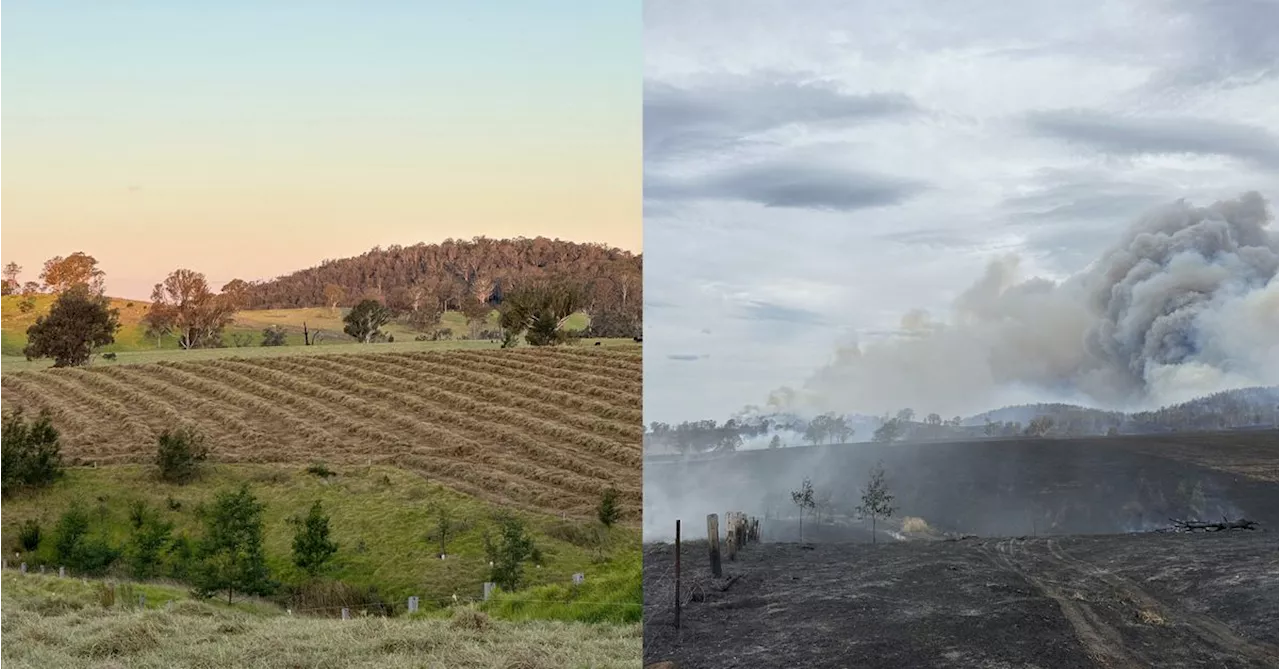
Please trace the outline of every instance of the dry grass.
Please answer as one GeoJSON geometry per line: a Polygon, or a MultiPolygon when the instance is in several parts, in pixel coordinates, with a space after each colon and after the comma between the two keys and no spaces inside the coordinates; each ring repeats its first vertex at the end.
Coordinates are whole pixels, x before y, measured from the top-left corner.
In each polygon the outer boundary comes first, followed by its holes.
{"type": "MultiPolygon", "coordinates": [[[[619,347],[389,353],[206,360],[80,369],[15,372],[0,376],[5,406],[52,410],[69,462],[82,464],[137,463],[151,460],[157,434],[178,424],[192,424],[208,435],[215,459],[226,462],[295,463],[323,460],[332,464],[393,464],[412,469],[441,484],[495,503],[536,511],[590,518],[604,488],[616,487],[625,508],[637,510],[641,507],[641,348],[619,347]]],[[[639,520],[634,510],[626,522],[639,520]]]]}
{"type": "Polygon", "coordinates": [[[918,517],[908,516],[903,518],[902,525],[902,531],[910,533],[926,533],[932,531],[926,520],[918,517]]]}
{"type": "Polygon", "coordinates": [[[452,619],[356,618],[348,621],[246,613],[195,601],[180,601],[170,609],[106,609],[80,602],[75,606],[62,605],[74,597],[46,592],[6,577],[0,628],[5,638],[1,653],[5,669],[46,668],[105,668],[340,667],[391,669],[427,667],[494,668],[523,667],[640,667],[642,633],[639,625],[592,625],[579,623],[531,622],[514,623],[489,619],[483,612],[460,608],[452,619]]]}

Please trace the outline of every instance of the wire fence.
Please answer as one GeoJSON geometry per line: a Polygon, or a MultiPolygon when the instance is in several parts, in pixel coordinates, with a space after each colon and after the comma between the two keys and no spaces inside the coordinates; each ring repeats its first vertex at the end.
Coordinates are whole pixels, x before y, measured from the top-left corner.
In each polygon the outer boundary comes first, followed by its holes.
{"type": "MultiPolygon", "coordinates": [[[[532,599],[513,596],[509,598],[465,596],[454,595],[447,597],[409,597],[404,605],[377,602],[351,603],[340,602],[330,605],[307,607],[284,606],[287,615],[322,613],[352,618],[352,611],[360,617],[375,616],[391,616],[400,612],[411,613],[420,611],[424,604],[433,604],[440,608],[449,606],[487,604],[518,608],[528,604],[566,606],[610,607],[628,609],[643,609],[643,603],[605,600],[588,600],[572,598],[560,599],[532,599]]],[[[46,565],[40,565],[37,571],[24,562],[15,567],[7,559],[0,567],[8,571],[17,571],[23,575],[41,576],[68,579],[79,578],[87,582],[86,578],[71,575],[69,570],[61,566],[55,571],[50,571],[46,565]]],[[[114,590],[118,586],[146,585],[129,581],[111,582],[104,582],[114,590]]],[[[176,598],[168,598],[154,604],[172,605],[176,598]]],[[[146,606],[145,595],[140,594],[139,605],[146,606]]]]}

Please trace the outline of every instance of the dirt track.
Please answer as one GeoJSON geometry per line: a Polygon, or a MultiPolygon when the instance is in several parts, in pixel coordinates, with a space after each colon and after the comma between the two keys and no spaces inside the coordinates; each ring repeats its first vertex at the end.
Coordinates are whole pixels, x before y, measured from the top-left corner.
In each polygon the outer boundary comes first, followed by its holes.
{"type": "Polygon", "coordinates": [[[672,626],[674,546],[651,544],[645,552],[645,661],[676,660],[683,669],[798,667],[1111,667],[1274,667],[1277,663],[1277,544],[1274,532],[1240,532],[1213,534],[1143,534],[905,542],[886,544],[753,544],[724,566],[725,579],[711,580],[704,542],[683,545],[683,593],[686,600],[680,632],[672,626]],[[725,592],[717,589],[736,577],[725,592]]]}

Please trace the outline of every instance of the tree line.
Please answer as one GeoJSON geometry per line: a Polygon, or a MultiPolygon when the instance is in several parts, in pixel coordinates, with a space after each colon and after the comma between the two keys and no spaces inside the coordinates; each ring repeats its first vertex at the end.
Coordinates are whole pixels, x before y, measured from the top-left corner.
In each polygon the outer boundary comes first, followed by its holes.
{"type": "Polygon", "coordinates": [[[377,247],[357,257],[324,261],[319,265],[270,280],[247,284],[247,308],[287,308],[329,306],[352,306],[362,299],[375,299],[396,309],[410,311],[433,303],[436,310],[465,311],[469,303],[497,305],[507,293],[527,283],[552,279],[571,281],[583,287],[590,310],[638,313],[642,300],[642,256],[600,244],[583,244],[544,238],[492,239],[478,236],[469,241],[448,239],[438,244],[377,247]]]}
{"type": "MultiPolygon", "coordinates": [[[[638,337],[640,332],[640,302],[624,307],[601,299],[597,289],[605,277],[589,281],[552,275],[547,278],[526,278],[499,297],[460,302],[474,338],[502,339],[505,347],[513,346],[521,339],[534,346],[565,344],[574,337],[565,327],[571,315],[585,310],[592,321],[584,337],[638,337]],[[495,307],[501,313],[497,332],[483,329],[495,307]]],[[[93,257],[79,251],[65,258],[56,256],[45,264],[41,289],[57,296],[50,313],[38,317],[28,331],[28,345],[23,351],[28,359],[51,358],[58,367],[84,365],[99,348],[112,344],[120,325],[118,311],[103,294],[104,274],[93,257]]],[[[182,349],[226,347],[224,332],[235,320],[236,313],[252,305],[255,285],[236,278],[214,293],[203,273],[178,268],[154,286],[149,307],[142,320],[147,338],[155,338],[158,347],[165,337],[174,337],[182,349]]],[[[354,304],[343,317],[343,333],[362,343],[395,341],[381,329],[397,317],[421,332],[417,339],[452,337],[452,332],[439,327],[442,315],[433,299],[390,302],[367,296],[354,304]]],[[[262,334],[262,346],[285,345],[285,332],[279,327],[267,327],[262,334]]],[[[21,267],[10,262],[3,277],[6,291],[16,290],[21,267]]],[[[346,289],[329,284],[324,291],[332,309],[345,301],[346,289]]],[[[624,273],[607,281],[625,293],[630,280],[624,273]]],[[[317,343],[320,333],[313,333],[304,325],[304,345],[317,343]]],[[[235,335],[235,345],[246,345],[235,335]]],[[[21,304],[31,305],[29,294],[21,304]]]]}
{"type": "MultiPolygon", "coordinates": [[[[1063,404],[1042,404],[1008,407],[965,419],[959,416],[945,418],[933,412],[918,420],[915,410],[908,408],[876,417],[861,417],[862,423],[871,423],[869,442],[887,443],[905,441],[954,440],[1005,437],[1076,437],[1178,431],[1206,431],[1247,427],[1274,427],[1280,424],[1276,388],[1246,388],[1220,392],[1155,410],[1127,414],[1063,404]]],[[[736,451],[748,440],[773,433],[766,447],[851,443],[858,435],[854,417],[830,412],[807,419],[787,415],[759,416],[744,419],[686,421],[678,424],[654,422],[647,426],[644,436],[646,447],[658,447],[685,453],[736,451]],[[787,443],[781,435],[785,434],[795,443],[787,443]]]]}

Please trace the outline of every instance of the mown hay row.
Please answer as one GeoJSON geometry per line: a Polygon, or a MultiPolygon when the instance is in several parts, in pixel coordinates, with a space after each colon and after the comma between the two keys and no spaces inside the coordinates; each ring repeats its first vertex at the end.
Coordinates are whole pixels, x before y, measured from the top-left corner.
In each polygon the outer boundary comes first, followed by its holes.
{"type": "Polygon", "coordinates": [[[64,398],[55,392],[41,385],[38,380],[40,376],[36,374],[16,373],[0,376],[0,383],[5,390],[6,401],[13,402],[16,406],[32,412],[48,411],[56,426],[67,433],[68,441],[85,454],[95,451],[102,440],[101,434],[94,429],[95,423],[84,414],[68,404],[64,398]]]}
{"type": "Polygon", "coordinates": [[[380,462],[397,464],[463,493],[515,508],[581,517],[592,516],[605,487],[618,489],[628,521],[638,519],[641,494],[641,413],[638,377],[625,369],[632,356],[612,356],[625,364],[613,369],[589,363],[611,361],[597,354],[564,356],[545,350],[510,355],[510,351],[412,354],[364,354],[238,358],[13,373],[1,377],[7,406],[49,409],[64,437],[64,451],[71,462],[144,462],[153,458],[157,432],[188,423],[208,436],[216,461],[302,464],[319,459],[341,466],[380,462]],[[561,368],[554,367],[562,356],[568,362],[561,368]]]}
{"type": "MultiPolygon", "coordinates": [[[[434,424],[458,425],[473,434],[483,435],[489,442],[515,448],[520,454],[549,469],[537,467],[526,470],[532,476],[584,492],[599,493],[616,473],[608,469],[587,464],[524,434],[499,423],[476,420],[462,412],[439,407],[419,400],[408,393],[392,391],[364,381],[367,373],[348,373],[325,370],[313,364],[318,360],[310,359],[293,363],[286,358],[277,358],[270,361],[271,366],[308,380],[319,379],[329,388],[342,388],[361,396],[378,397],[412,409],[411,414],[416,418],[423,418],[434,424]]],[[[512,461],[506,467],[519,466],[518,462],[512,461]]]]}
{"type": "Polygon", "coordinates": [[[563,358],[574,358],[590,361],[607,361],[610,367],[626,372],[641,373],[643,365],[643,350],[639,347],[627,347],[623,349],[614,347],[602,348],[579,346],[553,348],[549,354],[544,354],[536,349],[515,349],[511,351],[518,355],[528,355],[556,360],[563,358]]]}
{"type": "Polygon", "coordinates": [[[636,383],[642,381],[643,367],[625,356],[600,354],[594,355],[585,355],[573,354],[546,356],[527,349],[516,349],[510,354],[513,358],[526,360],[558,369],[580,371],[586,374],[604,376],[636,383]]]}
{"type": "MultiPolygon", "coordinates": [[[[504,425],[512,425],[530,433],[547,437],[550,443],[578,447],[567,450],[576,451],[587,463],[606,467],[606,471],[615,470],[618,465],[642,467],[640,452],[608,438],[548,419],[545,412],[533,412],[509,408],[501,404],[478,401],[468,396],[428,385],[418,385],[408,396],[408,401],[415,407],[423,406],[418,399],[441,405],[443,410],[449,412],[449,418],[473,431],[482,431],[488,426],[499,428],[504,425]],[[481,415],[483,420],[475,419],[481,415]]],[[[332,359],[324,360],[314,359],[308,361],[308,365],[322,368],[382,387],[403,382],[402,378],[389,376],[372,368],[363,359],[358,366],[348,366],[332,359]]],[[[584,470],[585,475],[596,475],[584,470]]]]}
{"type": "Polygon", "coordinates": [[[523,382],[510,380],[493,374],[403,358],[394,354],[362,356],[357,360],[348,360],[349,356],[333,356],[324,358],[344,365],[365,367],[404,381],[415,380],[438,387],[447,387],[460,394],[541,414],[549,420],[576,427],[617,441],[623,444],[635,444],[639,449],[643,438],[643,429],[641,425],[593,415],[580,407],[565,407],[579,399],[575,396],[523,382]]]}
{"type": "MultiPolygon", "coordinates": [[[[583,381],[574,375],[562,373],[558,374],[535,373],[508,366],[494,364],[482,359],[469,359],[464,362],[467,366],[510,378],[517,379],[553,389],[588,397],[612,406],[616,417],[626,420],[633,419],[639,424],[643,419],[640,404],[640,393],[611,391],[583,381]]],[[[465,361],[458,360],[448,361],[441,354],[430,352],[424,353],[417,352],[407,354],[410,358],[445,362],[454,365],[465,361]]]]}
{"type": "Polygon", "coordinates": [[[371,357],[375,360],[384,360],[408,370],[421,370],[479,384],[484,384],[497,380],[513,392],[534,393],[548,403],[552,403],[574,413],[609,420],[616,424],[641,428],[642,412],[638,407],[640,396],[634,396],[626,406],[595,399],[584,393],[565,390],[550,386],[542,380],[533,381],[520,375],[503,374],[479,363],[466,365],[447,364],[437,358],[427,359],[405,354],[376,354],[371,357]]]}
{"type": "Polygon", "coordinates": [[[581,365],[564,359],[550,360],[508,354],[487,356],[482,352],[459,351],[457,358],[498,365],[506,370],[518,370],[525,373],[539,374],[548,379],[562,379],[570,376],[578,382],[596,389],[633,396],[642,392],[641,379],[638,374],[633,378],[628,375],[620,375],[615,368],[604,365],[599,366],[581,365]]]}
{"type": "Polygon", "coordinates": [[[260,374],[274,374],[281,384],[313,396],[344,403],[344,406],[384,425],[397,424],[424,437],[428,443],[456,448],[457,457],[465,456],[473,460],[484,457],[488,465],[523,474],[529,478],[555,486],[566,486],[585,492],[598,491],[599,485],[588,478],[529,465],[518,459],[501,457],[500,449],[489,447],[457,432],[438,427],[452,422],[448,416],[432,416],[430,420],[423,420],[423,411],[403,412],[387,408],[391,406],[402,406],[407,402],[405,396],[364,385],[337,374],[325,374],[326,385],[312,380],[317,375],[304,365],[290,362],[290,358],[282,357],[256,361],[262,367],[260,374]],[[370,395],[389,400],[384,403],[376,403],[369,400],[370,395]]]}
{"type": "Polygon", "coordinates": [[[127,434],[144,443],[154,439],[155,433],[151,426],[142,421],[113,397],[95,393],[84,387],[83,383],[71,375],[81,370],[60,370],[51,370],[40,377],[41,382],[50,387],[55,394],[63,399],[71,409],[89,417],[110,430],[127,434]]]}

